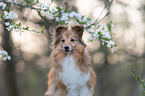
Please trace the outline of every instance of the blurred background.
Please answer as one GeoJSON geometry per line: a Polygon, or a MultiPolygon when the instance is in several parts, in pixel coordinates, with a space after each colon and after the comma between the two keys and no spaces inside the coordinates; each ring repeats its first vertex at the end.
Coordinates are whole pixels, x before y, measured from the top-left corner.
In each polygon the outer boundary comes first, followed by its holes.
{"type": "MultiPolygon", "coordinates": [[[[92,58],[92,63],[97,74],[97,78],[94,96],[141,96],[141,84],[131,74],[132,69],[136,74],[143,76],[140,78],[145,79],[145,0],[114,0],[109,14],[100,24],[108,24],[111,20],[114,24],[114,31],[113,39],[118,45],[113,54],[106,48],[101,45],[99,41],[91,43],[87,43],[88,34],[86,31],[83,36],[83,37],[88,46],[87,48],[89,51],[92,58]]],[[[44,94],[47,89],[47,75],[49,71],[50,67],[49,59],[52,49],[50,48],[52,40],[51,38],[54,28],[57,24],[52,22],[47,22],[40,17],[35,10],[28,9],[24,9],[17,7],[11,6],[11,10],[19,13],[19,18],[14,21],[17,22],[22,22],[22,26],[28,26],[32,29],[38,30],[39,31],[44,24],[46,28],[43,34],[39,33],[29,32],[16,32],[14,31],[8,32],[5,28],[1,22],[0,25],[0,48],[6,50],[12,58],[12,60],[4,62],[0,59],[0,96],[44,96],[44,94]]],[[[86,15],[92,18],[97,19],[105,5],[111,1],[105,0],[56,0],[55,4],[69,9],[67,10],[76,10],[80,12],[84,15],[86,15]]],[[[109,8],[108,5],[103,13],[101,18],[105,15],[109,8]]]]}

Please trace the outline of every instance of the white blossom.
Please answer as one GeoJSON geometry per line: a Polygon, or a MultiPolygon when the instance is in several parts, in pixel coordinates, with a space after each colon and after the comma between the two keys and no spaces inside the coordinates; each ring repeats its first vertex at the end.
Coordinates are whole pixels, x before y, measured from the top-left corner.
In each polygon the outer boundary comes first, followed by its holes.
{"type": "Polygon", "coordinates": [[[83,17],[83,22],[86,22],[87,20],[87,16],[83,17]]]}
{"type": "Polygon", "coordinates": [[[13,20],[13,18],[18,18],[16,13],[12,11],[10,11],[9,14],[9,18],[13,20]]]}
{"type": "Polygon", "coordinates": [[[59,17],[57,17],[55,18],[58,23],[59,21],[59,17]]]}
{"type": "Polygon", "coordinates": [[[55,8],[51,8],[48,10],[52,13],[54,13],[58,11],[59,10],[55,8]]]}
{"type": "Polygon", "coordinates": [[[5,50],[0,50],[0,55],[4,61],[8,60],[6,59],[11,60],[11,58],[5,50]]]}
{"type": "Polygon", "coordinates": [[[69,20],[64,22],[67,24],[71,24],[72,23],[76,24],[77,23],[72,20],[69,20]]]}
{"type": "Polygon", "coordinates": [[[1,58],[5,61],[7,60],[7,57],[5,57],[1,58]]]}
{"type": "Polygon", "coordinates": [[[6,3],[2,4],[0,4],[1,7],[2,5],[2,10],[4,10],[6,6],[6,3]]]}
{"type": "Polygon", "coordinates": [[[97,28],[100,26],[97,24],[96,27],[97,28]]]}
{"type": "Polygon", "coordinates": [[[14,25],[11,25],[6,28],[8,31],[9,31],[13,29],[14,27],[14,25]]]}
{"type": "Polygon", "coordinates": [[[112,29],[111,27],[111,31],[114,31],[113,27],[112,29]]]}
{"type": "Polygon", "coordinates": [[[45,11],[41,12],[43,16],[46,16],[48,13],[48,11],[44,12],[45,11]]]}
{"type": "Polygon", "coordinates": [[[95,25],[92,25],[91,28],[95,28],[95,25]]]}
{"type": "Polygon", "coordinates": [[[76,18],[81,19],[82,17],[81,13],[77,13],[75,14],[76,18]]]}
{"type": "Polygon", "coordinates": [[[49,10],[51,13],[55,12],[51,7],[49,10]]]}
{"type": "Polygon", "coordinates": [[[69,17],[74,17],[76,14],[75,10],[74,12],[73,10],[69,15],[69,17]]]}
{"type": "Polygon", "coordinates": [[[87,27],[87,25],[85,24],[82,26],[87,27]]]}
{"type": "Polygon", "coordinates": [[[35,4],[37,0],[34,0],[33,3],[35,4]]]}
{"type": "Polygon", "coordinates": [[[13,20],[14,18],[18,18],[16,13],[12,11],[8,12],[7,11],[3,11],[4,13],[4,17],[5,19],[9,19],[13,20]]]}
{"type": "Polygon", "coordinates": [[[105,31],[101,31],[102,37],[104,38],[111,39],[110,33],[105,31]]]}
{"type": "Polygon", "coordinates": [[[102,31],[102,28],[101,27],[97,30],[102,31]]]}
{"type": "Polygon", "coordinates": [[[4,50],[0,50],[0,54],[3,55],[1,54],[8,55],[8,53],[4,50]]]}
{"type": "Polygon", "coordinates": [[[6,6],[6,3],[4,3],[2,9],[4,10],[6,6]]]}
{"type": "Polygon", "coordinates": [[[93,33],[96,31],[93,29],[89,29],[88,32],[93,33]]]}
{"type": "Polygon", "coordinates": [[[69,19],[68,16],[68,12],[67,14],[63,14],[63,16],[61,18],[62,22],[64,19],[64,21],[69,19]]]}
{"type": "Polygon", "coordinates": [[[8,56],[7,59],[10,60],[11,60],[11,56],[8,56]]]}
{"type": "Polygon", "coordinates": [[[13,0],[8,0],[8,2],[13,2],[13,0]]]}
{"type": "Polygon", "coordinates": [[[0,6],[2,6],[4,5],[0,3],[0,6]]]}
{"type": "Polygon", "coordinates": [[[114,45],[115,43],[111,40],[107,42],[107,47],[109,48],[114,47],[114,45]]]}
{"type": "Polygon", "coordinates": [[[91,40],[91,38],[89,38],[88,37],[87,42],[90,42],[91,40]]]}
{"type": "Polygon", "coordinates": [[[9,22],[5,22],[5,25],[8,26],[11,24],[9,22]]]}
{"type": "Polygon", "coordinates": [[[55,17],[54,16],[53,14],[49,14],[48,17],[49,18],[51,19],[55,17]]]}
{"type": "Polygon", "coordinates": [[[109,32],[109,30],[107,26],[104,26],[104,30],[105,32],[109,32]]]}
{"type": "Polygon", "coordinates": [[[114,24],[112,22],[111,25],[112,29],[114,26],[114,24]]]}
{"type": "Polygon", "coordinates": [[[110,48],[112,53],[115,51],[114,48],[115,47],[111,48],[110,48]]]}
{"type": "Polygon", "coordinates": [[[40,6],[39,4],[39,7],[43,9],[44,7],[44,9],[48,9],[49,8],[49,4],[46,0],[43,0],[39,1],[40,6]]]}
{"type": "Polygon", "coordinates": [[[95,32],[93,36],[96,38],[100,37],[99,36],[98,32],[95,32]]]}

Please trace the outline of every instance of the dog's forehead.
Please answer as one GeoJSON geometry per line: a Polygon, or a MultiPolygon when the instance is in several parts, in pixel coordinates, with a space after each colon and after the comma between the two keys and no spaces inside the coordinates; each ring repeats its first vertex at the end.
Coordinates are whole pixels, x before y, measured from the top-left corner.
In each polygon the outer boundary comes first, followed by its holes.
{"type": "Polygon", "coordinates": [[[71,30],[71,27],[69,25],[67,30],[71,30]]]}
{"type": "Polygon", "coordinates": [[[64,36],[68,38],[76,36],[75,35],[74,31],[70,29],[71,30],[67,30],[63,33],[63,37],[64,36]]]}

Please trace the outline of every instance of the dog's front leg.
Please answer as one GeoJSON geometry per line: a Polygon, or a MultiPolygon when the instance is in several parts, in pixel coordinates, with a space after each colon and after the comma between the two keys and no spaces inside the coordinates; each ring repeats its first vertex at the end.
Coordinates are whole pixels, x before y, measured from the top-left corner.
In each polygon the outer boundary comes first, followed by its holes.
{"type": "Polygon", "coordinates": [[[48,89],[46,93],[45,92],[45,96],[67,96],[67,90],[65,86],[60,79],[56,71],[56,69],[55,71],[53,67],[49,73],[48,78],[49,76],[48,80],[49,78],[48,83],[48,89]]]}
{"type": "Polygon", "coordinates": [[[63,85],[61,84],[63,83],[56,83],[58,84],[54,83],[52,84],[51,85],[48,90],[45,94],[45,96],[67,96],[67,91],[65,86],[63,85]]]}
{"type": "Polygon", "coordinates": [[[55,96],[53,94],[55,93],[55,89],[56,87],[55,83],[51,83],[51,85],[49,85],[49,88],[45,94],[45,96],[55,96]]]}
{"type": "Polygon", "coordinates": [[[92,90],[90,89],[86,86],[85,86],[83,87],[82,87],[80,91],[80,95],[78,96],[92,96],[92,90]]]}

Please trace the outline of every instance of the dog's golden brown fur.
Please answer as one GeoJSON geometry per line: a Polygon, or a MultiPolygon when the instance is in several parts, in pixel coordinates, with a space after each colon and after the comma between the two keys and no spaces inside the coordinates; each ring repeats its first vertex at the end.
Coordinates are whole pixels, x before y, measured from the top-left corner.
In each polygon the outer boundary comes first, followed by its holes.
{"type": "MultiPolygon", "coordinates": [[[[79,89],[82,86],[86,86],[85,90],[92,93],[86,93],[91,95],[92,96],[95,85],[96,77],[95,73],[91,64],[91,59],[86,49],[86,45],[82,39],[82,36],[84,29],[82,25],[75,25],[74,27],[73,25],[69,31],[67,26],[57,26],[55,30],[56,30],[56,32],[54,36],[54,40],[52,44],[53,46],[52,48],[53,50],[51,54],[51,69],[48,76],[48,89],[45,95],[48,96],[75,96],[71,94],[75,94],[75,93],[71,93],[72,90],[75,89],[76,95],[77,96],[81,96],[83,90],[79,89]],[[68,78],[66,77],[68,80],[63,80],[64,76],[63,75],[67,73],[66,71],[65,73],[65,64],[68,66],[66,63],[67,62],[71,63],[70,64],[76,63],[72,66],[76,69],[72,69],[73,70],[77,72],[79,72],[75,74],[79,76],[73,77],[76,79],[71,80],[71,76],[70,77],[70,81],[69,81],[69,77],[68,78]],[[71,84],[72,80],[74,82],[76,82],[72,84],[76,84],[80,82],[74,81],[73,80],[79,80],[80,77],[82,80],[82,85],[73,85],[71,84]],[[78,74],[84,74],[84,77],[80,75],[80,76],[78,74]],[[66,60],[70,58],[70,62],[66,60]],[[88,80],[87,81],[83,81],[84,79],[88,80]],[[75,61],[74,62],[72,61],[71,60],[71,59],[75,61]],[[89,76],[88,79],[87,78],[86,76],[89,76]],[[77,90],[81,90],[82,91],[77,91],[77,90]],[[71,88],[73,86],[74,88],[71,88]],[[65,83],[67,82],[68,84],[65,83]]],[[[74,72],[68,72],[68,77],[69,75],[75,75],[72,73],[74,72]]],[[[69,69],[71,70],[71,68],[69,69]]]]}

